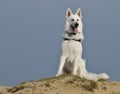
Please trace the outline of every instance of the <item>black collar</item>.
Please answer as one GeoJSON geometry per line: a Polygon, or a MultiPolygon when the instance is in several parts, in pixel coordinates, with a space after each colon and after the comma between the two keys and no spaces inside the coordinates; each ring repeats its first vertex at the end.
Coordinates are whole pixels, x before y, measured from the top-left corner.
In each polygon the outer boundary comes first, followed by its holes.
{"type": "Polygon", "coordinates": [[[78,39],[72,39],[64,38],[64,41],[69,41],[73,40],[81,43],[83,41],[80,39],[76,40],[78,39]]]}
{"type": "Polygon", "coordinates": [[[66,32],[69,36],[74,35],[76,35],[74,32],[72,33],[66,31],[66,32]]]}
{"type": "MultiPolygon", "coordinates": [[[[68,41],[72,40],[80,42],[82,42],[82,40],[80,39],[74,39],[64,38],[63,37],[64,41],[68,41]]],[[[77,35],[74,33],[70,33],[66,31],[66,33],[69,35],[67,36],[77,35]]]]}

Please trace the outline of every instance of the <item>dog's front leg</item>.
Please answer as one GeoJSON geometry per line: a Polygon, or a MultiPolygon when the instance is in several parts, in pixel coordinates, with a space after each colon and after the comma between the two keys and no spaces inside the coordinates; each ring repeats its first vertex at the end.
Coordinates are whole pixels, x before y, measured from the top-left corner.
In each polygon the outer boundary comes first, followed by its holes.
{"type": "Polygon", "coordinates": [[[80,73],[81,74],[79,74],[81,78],[86,78],[87,72],[86,66],[86,62],[81,58],[79,63],[80,73]]]}
{"type": "Polygon", "coordinates": [[[72,74],[75,75],[77,75],[78,65],[79,61],[80,60],[76,58],[75,63],[74,61],[74,66],[72,74]]]}
{"type": "Polygon", "coordinates": [[[58,73],[55,75],[58,76],[63,74],[63,68],[65,63],[66,57],[62,55],[60,61],[59,70],[58,68],[58,73]]]}

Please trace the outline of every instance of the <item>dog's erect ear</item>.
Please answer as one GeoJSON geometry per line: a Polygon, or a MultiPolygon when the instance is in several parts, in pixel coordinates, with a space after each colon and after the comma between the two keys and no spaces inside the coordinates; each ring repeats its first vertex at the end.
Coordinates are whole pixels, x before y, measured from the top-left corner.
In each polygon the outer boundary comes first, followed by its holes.
{"type": "Polygon", "coordinates": [[[81,9],[79,7],[76,12],[76,16],[77,15],[82,18],[82,16],[81,9]]]}
{"type": "Polygon", "coordinates": [[[70,8],[68,8],[66,12],[66,17],[67,17],[71,16],[72,12],[70,8]]]}

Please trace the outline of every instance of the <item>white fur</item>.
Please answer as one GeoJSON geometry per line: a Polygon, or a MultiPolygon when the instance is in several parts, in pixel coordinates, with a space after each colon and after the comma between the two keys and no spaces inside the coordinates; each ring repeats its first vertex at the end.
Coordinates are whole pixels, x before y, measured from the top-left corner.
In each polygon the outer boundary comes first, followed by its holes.
{"type": "Polygon", "coordinates": [[[109,76],[105,73],[98,74],[92,73],[88,73],[87,69],[86,68],[86,64],[85,60],[82,59],[82,43],[74,40],[79,40],[79,39],[83,40],[84,38],[82,31],[82,17],[80,8],[77,10],[75,14],[73,14],[70,8],[68,8],[66,14],[65,27],[65,31],[66,31],[63,36],[63,38],[66,38],[71,40],[63,41],[62,46],[62,53],[60,61],[60,65],[58,71],[57,76],[68,73],[71,74],[80,76],[81,78],[85,78],[89,80],[99,81],[97,80],[101,79],[109,79],[109,76]],[[67,33],[73,33],[73,28],[72,30],[71,25],[75,25],[73,24],[77,22],[78,24],[79,22],[79,26],[77,27],[78,31],[79,32],[75,35],[70,35],[67,33]],[[74,21],[71,21],[71,19],[74,19],[74,21]],[[79,21],[76,20],[80,19],[79,20],[79,21]]]}

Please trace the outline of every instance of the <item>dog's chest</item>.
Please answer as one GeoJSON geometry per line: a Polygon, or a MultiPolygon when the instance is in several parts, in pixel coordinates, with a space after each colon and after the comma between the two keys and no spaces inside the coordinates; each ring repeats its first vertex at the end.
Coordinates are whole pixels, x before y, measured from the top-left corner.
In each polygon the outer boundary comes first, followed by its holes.
{"type": "Polygon", "coordinates": [[[81,43],[73,40],[69,41],[64,41],[62,47],[62,52],[66,55],[68,60],[70,61],[74,61],[76,58],[81,56],[82,54],[82,47],[81,43]]]}

